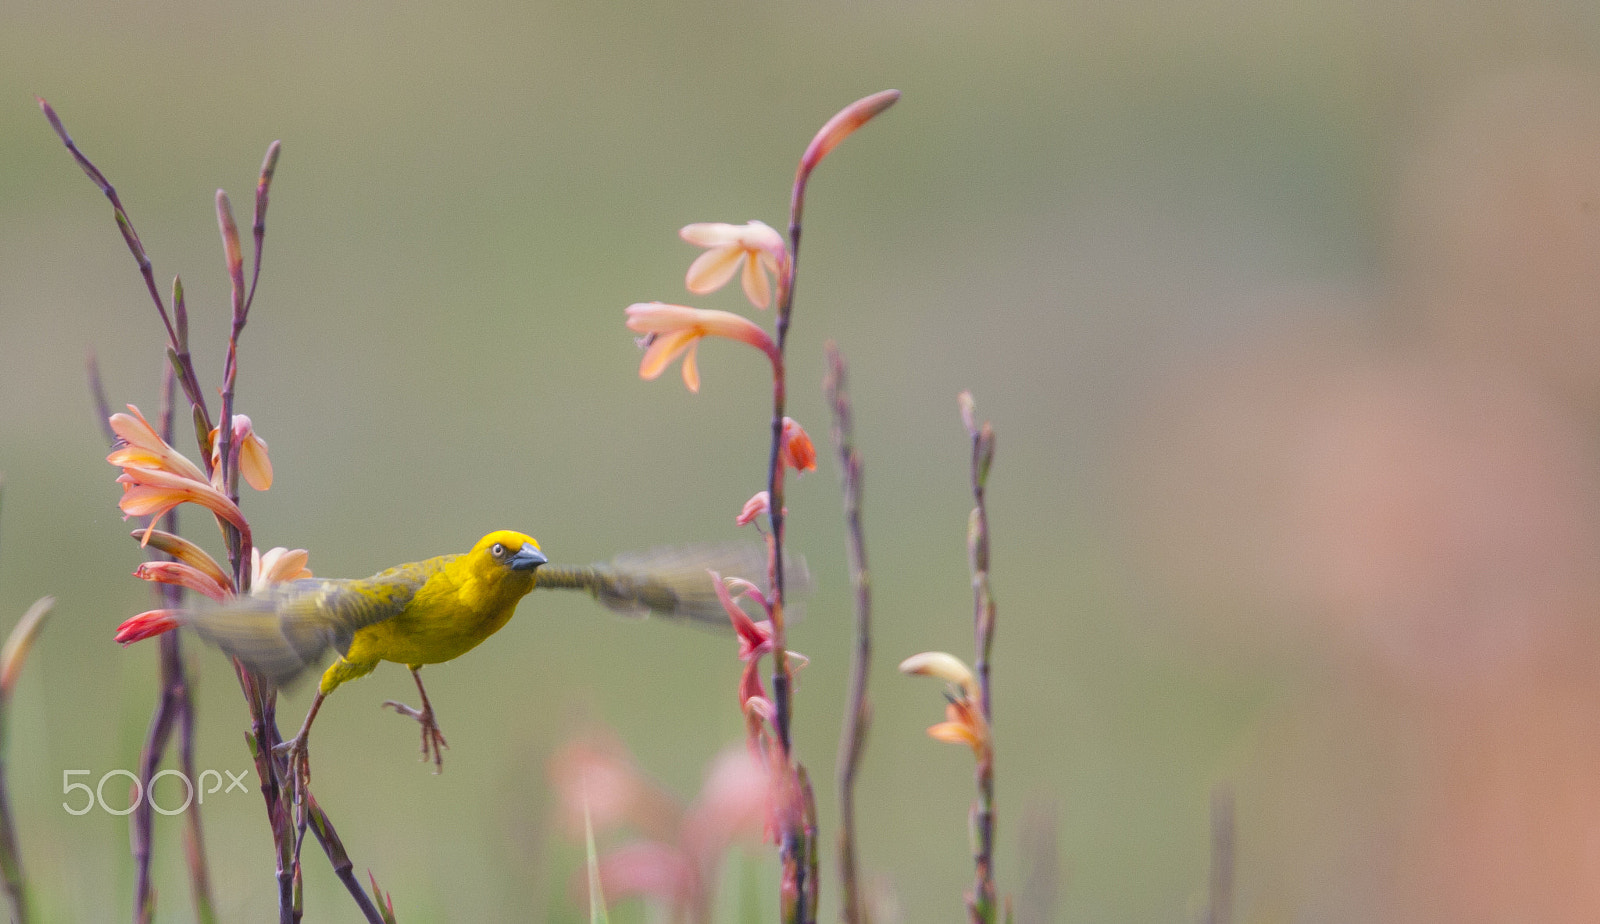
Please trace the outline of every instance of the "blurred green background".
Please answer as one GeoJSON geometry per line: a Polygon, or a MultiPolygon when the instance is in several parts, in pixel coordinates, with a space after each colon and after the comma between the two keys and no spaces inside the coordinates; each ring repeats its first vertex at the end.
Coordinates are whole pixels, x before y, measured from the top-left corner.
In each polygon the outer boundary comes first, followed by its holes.
{"type": "MultiPolygon", "coordinates": [[[[115,647],[112,627],[150,605],[84,380],[84,356],[97,353],[111,400],[154,411],[164,337],[106,205],[51,134],[32,97],[43,95],[120,192],[164,282],[183,274],[202,380],[219,381],[227,297],[211,195],[228,188],[243,223],[265,145],[282,138],[260,293],[242,345],[239,403],[271,445],[278,484],[244,501],[260,544],[309,548],[315,573],[343,577],[465,547],[493,527],[531,531],[555,561],[590,562],[627,549],[737,538],[732,516],[763,481],[769,397],[755,353],[715,342],[701,349],[703,392],[641,380],[622,307],[651,298],[750,312],[735,288],[697,299],[681,288],[693,250],[675,235],[689,221],[784,222],[794,162],[818,125],[849,100],[892,86],[905,98],[826,160],[812,182],[790,357],[791,412],[818,439],[822,469],[790,485],[790,543],[807,557],[817,586],[791,644],[812,658],[798,691],[797,749],[819,783],[825,850],[822,918],[835,916],[833,765],[846,684],[850,614],[838,484],[820,386],[823,341],[837,340],[851,364],[877,617],[873,729],[860,786],[862,858],[906,921],[958,920],[969,878],[970,757],[923,734],[942,713],[936,685],[895,675],[900,658],[930,648],[971,656],[965,452],[955,395],[968,388],[1000,437],[991,490],[998,638],[995,665],[1002,891],[1020,893],[1031,864],[1060,921],[1192,921],[1205,896],[1211,788],[1227,781],[1239,800],[1241,920],[1413,919],[1392,886],[1426,827],[1407,827],[1437,766],[1403,760],[1429,720],[1383,725],[1384,694],[1362,694],[1373,659],[1339,654],[1278,610],[1306,601],[1238,587],[1192,593],[1186,565],[1208,574],[1206,532],[1151,539],[1168,510],[1141,463],[1184,470],[1184,429],[1157,413],[1266,331],[1407,328],[1395,292],[1395,203],[1420,136],[1464,93],[1499,74],[1555,66],[1583,88],[1600,60],[1600,16],[1591,4],[1125,3],[81,3],[8,0],[0,15],[0,627],[46,592],[60,600],[18,688],[10,737],[12,795],[41,920],[114,920],[131,913],[127,819],[62,810],[62,771],[134,768],[154,698],[155,646],[115,647]],[[1018,847],[1030,819],[1059,856],[1018,847]]],[[[357,864],[394,892],[402,921],[576,920],[568,886],[580,855],[552,831],[544,761],[565,739],[598,723],[613,727],[646,769],[689,797],[711,755],[742,736],[732,638],[610,618],[584,600],[535,595],[493,642],[427,677],[451,749],[442,777],[415,762],[416,728],[376,705],[414,696],[406,671],[389,665],[333,698],[317,722],[317,790],[357,864]]],[[[225,920],[267,920],[273,896],[270,845],[255,790],[212,797],[203,819],[225,920]]],[[[199,766],[244,771],[243,703],[222,657],[190,645],[199,678],[199,766]]],[[[190,920],[176,821],[157,818],[159,919],[190,920]]],[[[307,863],[309,920],[358,920],[320,856],[307,863]]],[[[290,729],[310,697],[300,689],[280,709],[290,729]]],[[[1219,494],[1224,521],[1253,515],[1219,494]]],[[[187,533],[215,538],[192,512],[187,533]]]]}

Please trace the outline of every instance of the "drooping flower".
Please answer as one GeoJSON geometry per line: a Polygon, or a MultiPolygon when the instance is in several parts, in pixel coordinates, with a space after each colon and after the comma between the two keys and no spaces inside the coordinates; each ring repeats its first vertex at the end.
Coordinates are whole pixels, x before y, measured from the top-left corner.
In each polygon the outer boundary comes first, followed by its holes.
{"type": "Polygon", "coordinates": [[[125,487],[119,505],[125,516],[151,516],[151,527],[146,529],[146,540],[157,519],[184,502],[199,504],[235,526],[248,538],[249,532],[248,523],[239,509],[228,497],[203,480],[197,480],[162,469],[142,468],[129,465],[117,480],[125,487]]]}
{"type": "Polygon", "coordinates": [[[226,588],[232,594],[232,579],[211,556],[192,542],[180,536],[160,530],[136,530],[131,535],[152,547],[197,570],[208,580],[226,588]]]}
{"type": "Polygon", "coordinates": [[[686,242],[708,249],[691,264],[686,275],[686,287],[694,294],[706,294],[721,288],[742,268],[741,281],[745,294],[756,308],[766,309],[771,301],[770,273],[781,278],[787,270],[789,255],[781,235],[771,227],[753,219],[744,225],[721,223],[694,223],[681,228],[680,235],[686,242]]]}
{"type": "Polygon", "coordinates": [[[682,370],[684,382],[691,392],[698,392],[700,383],[695,354],[699,340],[710,335],[743,342],[762,350],[775,365],[781,361],[776,346],[765,330],[746,318],[730,312],[652,302],[632,304],[626,309],[628,329],[646,335],[646,351],[639,370],[640,378],[653,381],[680,354],[684,357],[682,370]]]}
{"type": "Polygon", "coordinates": [[[799,474],[816,469],[816,453],[814,445],[802,426],[791,418],[783,417],[780,447],[780,455],[783,462],[799,474]]]}
{"type": "MultiPolygon", "coordinates": [[[[233,416],[232,445],[237,447],[240,473],[248,484],[257,491],[269,490],[273,480],[273,471],[266,442],[255,432],[250,418],[242,413],[233,416]]],[[[219,428],[212,428],[209,437],[214,472],[221,472],[219,428]]]]}
{"type": "MultiPolygon", "coordinates": [[[[713,587],[731,622],[739,641],[738,657],[744,664],[738,687],[738,697],[747,725],[747,736],[754,749],[763,730],[763,723],[771,724],[775,711],[762,682],[759,667],[761,657],[774,651],[771,603],[756,585],[739,578],[724,579],[711,570],[713,587]],[[753,620],[735,600],[739,595],[753,600],[768,618],[760,621],[753,620]]],[[[809,664],[809,659],[798,651],[786,650],[791,673],[809,664]]]]}
{"type": "Polygon", "coordinates": [[[170,561],[147,561],[139,565],[133,573],[135,577],[152,582],[181,586],[198,592],[220,603],[234,595],[231,581],[220,575],[212,574],[184,562],[170,561]]]}
{"type": "Polygon", "coordinates": [[[923,652],[905,659],[898,668],[902,673],[933,677],[947,681],[946,721],[931,726],[927,731],[930,736],[940,741],[969,744],[979,761],[987,755],[991,746],[990,733],[979,704],[980,694],[975,675],[963,661],[945,652],[923,652]]]}

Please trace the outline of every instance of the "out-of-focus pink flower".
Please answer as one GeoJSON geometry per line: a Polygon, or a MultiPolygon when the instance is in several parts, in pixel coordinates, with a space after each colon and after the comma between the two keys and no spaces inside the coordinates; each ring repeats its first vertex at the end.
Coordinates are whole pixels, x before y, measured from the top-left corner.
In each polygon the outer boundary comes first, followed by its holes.
{"type": "Polygon", "coordinates": [[[282,547],[276,547],[263,554],[256,548],[252,548],[252,589],[272,584],[313,577],[311,570],[307,567],[308,551],[301,549],[290,550],[282,547]]]}
{"type": "MultiPolygon", "coordinates": [[[[237,447],[240,473],[251,487],[258,491],[269,490],[273,480],[273,473],[266,442],[254,431],[251,419],[244,414],[236,414],[233,419],[232,444],[237,447]]],[[[221,472],[219,429],[214,427],[209,434],[214,474],[221,472]]]]}
{"type": "Polygon", "coordinates": [[[747,752],[739,749],[727,749],[714,760],[698,798],[685,815],[682,840],[688,852],[714,862],[726,847],[742,842],[759,842],[773,807],[774,793],[772,773],[747,752]]]}
{"type": "Polygon", "coordinates": [[[782,462],[800,474],[816,469],[816,453],[814,445],[802,426],[791,418],[783,417],[780,447],[780,455],[782,462]]]}
{"type": "Polygon", "coordinates": [[[729,312],[650,302],[631,305],[626,309],[628,329],[647,335],[646,350],[639,369],[640,378],[654,381],[679,354],[683,356],[682,374],[685,384],[693,392],[698,392],[700,383],[696,360],[696,346],[703,337],[716,336],[743,342],[762,350],[775,366],[781,361],[775,344],[765,330],[747,318],[729,312]]]}
{"type": "Polygon", "coordinates": [[[599,874],[608,898],[639,897],[653,898],[676,910],[695,908],[700,902],[704,889],[691,857],[677,845],[650,841],[640,841],[623,845],[607,853],[599,862],[599,874]]]}
{"type": "Polygon", "coordinates": [[[706,294],[722,288],[742,266],[741,286],[752,304],[761,309],[767,308],[771,300],[771,290],[768,273],[782,277],[788,265],[789,255],[781,235],[771,227],[759,221],[753,220],[744,225],[721,223],[694,223],[681,228],[680,236],[689,243],[708,249],[692,263],[686,275],[686,287],[694,294],[706,294]]]}
{"type": "MultiPolygon", "coordinates": [[[[548,766],[548,774],[559,801],[565,827],[576,836],[584,830],[584,808],[586,804],[595,830],[605,830],[628,824],[655,838],[668,839],[681,823],[681,810],[674,799],[638,769],[623,745],[612,736],[596,733],[566,744],[553,756],[548,766]]],[[[613,884],[606,880],[608,890],[613,884]]]]}
{"type": "Polygon", "coordinates": [[[755,520],[761,515],[767,513],[770,508],[770,496],[768,491],[760,491],[751,497],[744,505],[740,513],[736,517],[736,524],[741,526],[746,525],[755,520]]]}
{"type": "MultiPolygon", "coordinates": [[[[728,848],[740,843],[756,843],[771,825],[778,795],[771,772],[751,755],[735,748],[716,757],[697,798],[682,810],[663,793],[659,796],[669,802],[672,825],[605,853],[598,865],[608,897],[640,896],[656,900],[669,908],[671,921],[708,921],[721,859],[728,848]]],[[[614,757],[583,744],[564,748],[552,766],[552,776],[565,804],[569,798],[585,799],[598,829],[600,816],[616,816],[615,807],[626,803],[635,795],[634,783],[643,776],[629,763],[618,764],[614,757]],[[582,790],[573,788],[570,781],[576,771],[587,781],[582,790]]],[[[581,820],[583,800],[575,805],[581,820]]]]}

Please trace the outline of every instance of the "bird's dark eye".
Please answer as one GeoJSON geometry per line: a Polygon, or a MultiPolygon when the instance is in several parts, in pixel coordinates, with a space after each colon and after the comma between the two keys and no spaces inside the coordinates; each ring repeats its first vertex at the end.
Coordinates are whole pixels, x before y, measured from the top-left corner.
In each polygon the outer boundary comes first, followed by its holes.
{"type": "Polygon", "coordinates": [[[504,545],[496,542],[491,549],[492,556],[496,558],[503,558],[506,550],[504,545]]]}

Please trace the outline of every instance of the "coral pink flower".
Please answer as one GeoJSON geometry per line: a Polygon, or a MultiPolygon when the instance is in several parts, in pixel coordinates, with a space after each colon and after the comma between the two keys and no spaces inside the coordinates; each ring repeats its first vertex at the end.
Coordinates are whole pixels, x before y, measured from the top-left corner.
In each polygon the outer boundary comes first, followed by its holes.
{"type": "Polygon", "coordinates": [[[216,601],[221,602],[233,596],[232,584],[226,578],[195,567],[184,562],[154,561],[141,563],[133,573],[135,577],[149,581],[180,586],[196,591],[216,601]]]}
{"type": "Polygon", "coordinates": [[[126,645],[152,637],[177,628],[180,624],[177,617],[181,611],[168,609],[156,609],[139,614],[126,620],[119,626],[114,638],[116,642],[126,645]]]}
{"type": "Polygon", "coordinates": [[[699,340],[708,336],[722,337],[746,343],[763,351],[774,365],[780,362],[775,343],[762,328],[746,318],[729,312],[650,302],[631,305],[626,309],[628,329],[649,335],[639,374],[644,380],[654,380],[679,354],[683,356],[683,379],[690,392],[698,392],[700,383],[695,354],[699,340]]]}
{"type": "Polygon", "coordinates": [[[722,288],[742,266],[741,280],[743,289],[752,304],[761,309],[766,309],[772,300],[768,273],[782,277],[788,265],[788,251],[780,234],[765,223],[753,220],[742,226],[724,223],[694,223],[681,228],[680,235],[686,242],[708,249],[692,263],[686,275],[686,287],[694,294],[706,294],[722,288]]]}
{"type": "Polygon", "coordinates": [[[780,447],[780,456],[783,462],[800,474],[816,469],[816,453],[814,445],[802,426],[791,418],[785,416],[782,423],[782,433],[780,447]]]}
{"type": "Polygon", "coordinates": [[[770,496],[768,491],[759,491],[746,502],[741,511],[736,517],[736,524],[741,526],[746,525],[755,520],[761,515],[768,512],[770,508],[770,496]]]}

